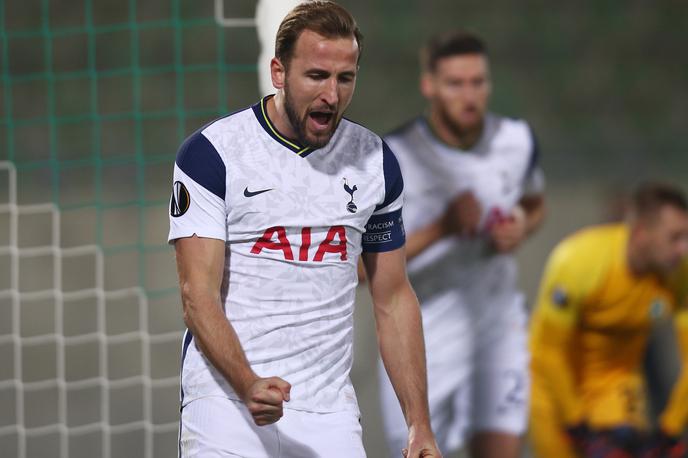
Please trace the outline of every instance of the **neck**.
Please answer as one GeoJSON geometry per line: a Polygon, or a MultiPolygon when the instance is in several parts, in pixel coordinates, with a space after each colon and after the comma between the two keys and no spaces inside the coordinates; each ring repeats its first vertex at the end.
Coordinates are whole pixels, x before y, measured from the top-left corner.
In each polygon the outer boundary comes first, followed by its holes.
{"type": "Polygon", "coordinates": [[[435,110],[430,112],[429,122],[431,127],[436,136],[443,142],[453,147],[457,147],[464,150],[470,149],[479,141],[483,131],[484,122],[482,122],[476,127],[472,129],[463,129],[459,126],[450,123],[445,120],[443,116],[435,110]]]}
{"type": "Polygon", "coordinates": [[[269,98],[266,103],[267,114],[275,128],[283,135],[289,138],[295,138],[297,137],[296,133],[289,120],[285,105],[285,97],[284,92],[280,90],[274,96],[269,98]]]}

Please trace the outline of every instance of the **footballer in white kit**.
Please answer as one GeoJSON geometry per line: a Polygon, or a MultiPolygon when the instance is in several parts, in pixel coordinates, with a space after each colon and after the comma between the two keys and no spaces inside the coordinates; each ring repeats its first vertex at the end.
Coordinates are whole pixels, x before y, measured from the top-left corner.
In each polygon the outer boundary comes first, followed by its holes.
{"type": "MultiPolygon", "coordinates": [[[[361,250],[382,251],[396,249],[405,243],[401,219],[402,181],[396,159],[379,137],[359,125],[344,119],[327,147],[313,151],[282,138],[276,134],[264,112],[265,98],[251,108],[218,120],[188,138],[180,150],[174,168],[174,192],[170,220],[170,240],[194,235],[227,241],[227,268],[223,293],[225,307],[251,364],[258,373],[278,373],[292,384],[290,408],[314,412],[357,411],[356,398],[348,376],[351,365],[353,305],[357,282],[356,267],[361,250]]],[[[228,384],[204,359],[193,344],[193,337],[186,333],[182,377],[183,405],[199,397],[219,395],[237,399],[228,384]]]]}
{"type": "MultiPolygon", "coordinates": [[[[226,268],[222,294],[224,306],[251,365],[258,375],[279,375],[292,385],[289,409],[323,413],[351,411],[358,415],[356,397],[349,378],[352,361],[354,296],[357,283],[356,267],[361,251],[388,251],[404,245],[401,209],[403,183],[395,157],[378,136],[344,118],[325,148],[312,150],[280,137],[265,113],[265,98],[250,108],[218,120],[188,138],[179,150],[174,169],[174,192],[171,204],[169,240],[194,235],[226,241],[226,268]]],[[[239,400],[229,384],[206,359],[194,343],[193,335],[187,330],[184,340],[181,384],[182,408],[196,399],[213,396],[239,400]]]]}
{"type": "Polygon", "coordinates": [[[365,457],[356,396],[349,377],[352,361],[354,296],[357,283],[357,263],[361,257],[369,278],[380,351],[409,425],[405,447],[409,457],[441,457],[431,429],[427,401],[425,360],[419,303],[405,273],[404,236],[401,214],[403,184],[397,160],[379,136],[342,117],[353,96],[363,38],[351,14],[333,1],[316,0],[295,5],[280,24],[275,41],[275,56],[270,62],[271,79],[276,92],[249,108],[212,122],[188,138],[182,145],[175,160],[173,193],[170,203],[170,241],[174,243],[186,331],[182,354],[179,453],[181,457],[350,458],[365,457]]]}
{"type": "MultiPolygon", "coordinates": [[[[543,187],[543,176],[538,163],[537,143],[526,121],[486,113],[482,119],[481,133],[469,148],[451,146],[440,140],[426,116],[419,117],[384,137],[398,158],[405,184],[404,221],[409,240],[433,222],[442,220],[457,196],[470,194],[480,210],[480,215],[470,235],[444,234],[408,260],[409,277],[421,303],[427,356],[428,390],[432,425],[443,453],[461,448],[474,433],[485,431],[505,432],[519,437],[524,431],[527,423],[528,361],[524,296],[518,291],[516,263],[512,253],[497,250],[490,234],[494,226],[508,220],[524,197],[541,194],[543,187]]],[[[395,449],[405,436],[403,420],[387,377],[380,375],[385,426],[389,445],[395,449]]],[[[475,454],[479,456],[509,456],[500,454],[475,454]]],[[[440,60],[454,54],[448,51],[440,60]]]]}
{"type": "MultiPolygon", "coordinates": [[[[486,237],[446,237],[408,262],[409,277],[421,303],[428,356],[429,393],[431,413],[435,404],[447,406],[447,397],[453,397],[458,414],[438,413],[454,423],[448,449],[457,448],[468,431],[492,424],[521,432],[525,426],[527,385],[526,316],[523,296],[518,290],[515,260],[511,254],[496,254],[486,237]],[[478,397],[492,405],[490,409],[471,407],[471,400],[478,397]]],[[[465,191],[471,191],[484,209],[478,231],[484,235],[492,223],[508,214],[524,193],[542,189],[541,172],[537,166],[534,140],[526,122],[487,115],[484,139],[471,151],[459,151],[442,143],[434,137],[425,119],[421,118],[385,138],[398,158],[405,181],[405,200],[403,212],[406,230],[410,233],[420,229],[428,222],[440,217],[453,197],[465,191]]],[[[385,411],[399,410],[390,385],[386,383],[384,395],[385,411]]],[[[440,444],[444,428],[433,425],[440,444]]],[[[396,435],[403,432],[403,418],[398,411],[400,423],[396,435]]]]}

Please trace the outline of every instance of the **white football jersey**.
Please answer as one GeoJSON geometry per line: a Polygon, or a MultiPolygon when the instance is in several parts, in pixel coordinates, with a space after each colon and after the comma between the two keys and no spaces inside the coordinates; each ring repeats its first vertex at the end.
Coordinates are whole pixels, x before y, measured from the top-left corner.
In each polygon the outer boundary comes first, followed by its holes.
{"type": "MultiPolygon", "coordinates": [[[[405,198],[403,214],[406,230],[413,233],[440,217],[454,197],[464,191],[472,192],[480,204],[482,212],[478,237],[446,237],[433,245],[409,262],[408,267],[410,278],[421,301],[453,288],[460,288],[464,294],[474,292],[476,296],[509,294],[516,291],[516,266],[512,255],[496,254],[489,241],[487,234],[491,225],[498,219],[508,214],[525,194],[542,192],[544,184],[543,176],[538,164],[537,144],[531,130],[525,121],[488,114],[485,119],[484,131],[480,140],[468,151],[446,145],[435,136],[424,117],[417,118],[384,138],[397,157],[405,180],[405,198]]],[[[470,293],[466,299],[470,303],[474,302],[470,293]]]]}
{"type": "MultiPolygon", "coordinates": [[[[226,241],[226,262],[222,291],[226,315],[235,329],[252,369],[260,376],[279,376],[292,384],[291,401],[285,407],[315,412],[327,412],[358,409],[349,374],[352,362],[354,296],[357,283],[357,263],[361,251],[381,252],[399,248],[405,243],[401,215],[403,181],[395,157],[380,137],[344,118],[327,146],[314,150],[282,137],[267,116],[267,97],[250,108],[215,121],[189,137],[181,147],[175,163],[173,193],[170,204],[170,241],[194,235],[226,241]]],[[[189,330],[184,338],[182,374],[182,405],[202,396],[217,395],[238,399],[231,387],[198,349],[189,330]]]]}

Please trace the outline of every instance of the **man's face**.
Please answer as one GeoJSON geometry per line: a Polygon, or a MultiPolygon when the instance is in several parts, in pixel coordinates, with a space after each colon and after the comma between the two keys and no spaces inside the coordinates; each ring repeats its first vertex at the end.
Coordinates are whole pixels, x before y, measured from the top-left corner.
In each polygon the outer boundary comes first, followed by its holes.
{"type": "Polygon", "coordinates": [[[346,109],[351,101],[354,91],[358,66],[357,63],[359,51],[355,38],[326,38],[310,30],[303,30],[296,43],[293,55],[285,71],[283,85],[285,97],[285,108],[291,125],[298,140],[303,144],[317,148],[325,146],[333,135],[346,109]]]}
{"type": "Polygon", "coordinates": [[[449,129],[455,132],[461,132],[470,131],[481,128],[491,90],[489,67],[486,57],[480,54],[466,54],[442,58],[437,61],[435,71],[424,74],[421,85],[423,95],[431,102],[431,109],[436,112],[449,129]]]}
{"type": "Polygon", "coordinates": [[[644,230],[647,243],[646,247],[650,265],[654,270],[660,273],[666,273],[676,268],[684,257],[688,254],[688,213],[669,205],[665,205],[660,210],[654,221],[648,223],[644,230]]]}

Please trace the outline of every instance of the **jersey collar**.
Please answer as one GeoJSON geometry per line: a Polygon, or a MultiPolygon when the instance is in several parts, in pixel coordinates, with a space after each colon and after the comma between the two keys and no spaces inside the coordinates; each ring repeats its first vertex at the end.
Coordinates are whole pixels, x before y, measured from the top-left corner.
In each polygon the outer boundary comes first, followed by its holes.
{"type": "Polygon", "coordinates": [[[302,157],[309,155],[314,149],[309,146],[303,146],[297,141],[288,139],[288,138],[280,133],[269,118],[267,110],[267,101],[274,96],[272,94],[264,97],[257,103],[251,106],[258,121],[263,128],[272,138],[285,147],[302,157]]]}
{"type": "Polygon", "coordinates": [[[429,137],[435,142],[448,150],[465,154],[479,154],[483,149],[482,147],[488,134],[490,127],[488,124],[491,123],[491,119],[488,114],[485,114],[482,131],[480,136],[472,146],[466,149],[446,143],[437,133],[434,128],[429,119],[429,115],[422,115],[417,118],[419,123],[426,132],[429,137]]]}

